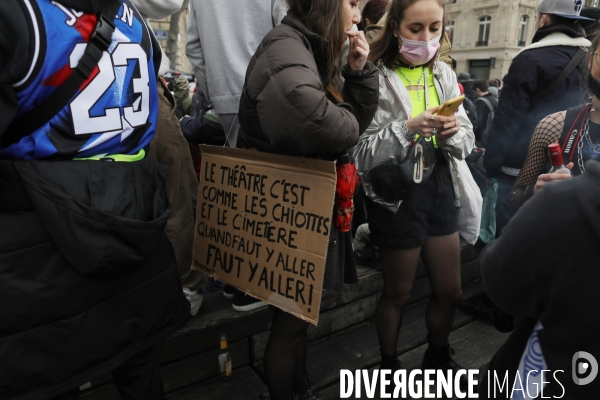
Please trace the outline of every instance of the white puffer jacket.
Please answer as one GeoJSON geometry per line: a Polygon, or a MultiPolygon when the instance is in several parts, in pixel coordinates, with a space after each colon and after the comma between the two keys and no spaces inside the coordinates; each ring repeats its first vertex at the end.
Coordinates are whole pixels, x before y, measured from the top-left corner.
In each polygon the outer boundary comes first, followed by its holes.
{"type": "MultiPolygon", "coordinates": [[[[406,156],[409,142],[400,131],[400,122],[407,119],[412,113],[412,106],[408,92],[398,75],[384,66],[379,64],[379,98],[378,109],[373,120],[364,134],[362,134],[357,145],[353,148],[353,156],[367,196],[372,200],[395,212],[401,204],[383,200],[373,192],[370,182],[369,171],[373,168],[400,155],[402,159],[406,156]]],[[[463,183],[456,164],[456,160],[462,160],[468,156],[472,150],[474,141],[474,135],[472,126],[461,104],[457,114],[460,124],[459,132],[446,141],[438,141],[439,146],[449,162],[454,188],[456,206],[460,208],[460,194],[465,191],[460,187],[463,183]]],[[[460,95],[455,74],[446,63],[435,62],[433,69],[434,82],[441,104],[448,100],[460,95]]]]}

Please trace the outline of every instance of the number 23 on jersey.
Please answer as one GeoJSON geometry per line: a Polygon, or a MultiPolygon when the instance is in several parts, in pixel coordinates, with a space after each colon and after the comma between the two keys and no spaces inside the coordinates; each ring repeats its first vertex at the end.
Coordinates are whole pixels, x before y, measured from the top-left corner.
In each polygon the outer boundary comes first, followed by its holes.
{"type": "MultiPolygon", "coordinates": [[[[134,128],[146,124],[150,113],[149,84],[149,73],[146,61],[146,54],[139,43],[118,43],[111,55],[108,51],[104,53],[98,65],[98,73],[89,83],[72,101],[70,106],[75,134],[80,135],[125,130],[124,121],[134,128]],[[118,106],[104,108],[103,113],[99,110],[95,109],[92,117],[92,110],[108,91],[115,81],[123,82],[123,77],[118,81],[116,74],[129,66],[130,61],[137,61],[139,76],[132,78],[134,98],[132,104],[122,104],[118,106]],[[117,69],[117,67],[126,67],[117,69]]],[[[77,43],[73,49],[69,58],[71,69],[76,67],[86,48],[87,43],[77,43]]]]}

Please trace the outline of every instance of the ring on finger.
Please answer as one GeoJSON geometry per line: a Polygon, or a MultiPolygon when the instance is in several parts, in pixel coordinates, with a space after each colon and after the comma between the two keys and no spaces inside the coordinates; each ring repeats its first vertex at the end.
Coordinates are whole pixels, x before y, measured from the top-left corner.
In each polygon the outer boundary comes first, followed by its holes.
{"type": "Polygon", "coordinates": [[[431,133],[434,135],[436,134],[436,129],[434,128],[431,133]]]}

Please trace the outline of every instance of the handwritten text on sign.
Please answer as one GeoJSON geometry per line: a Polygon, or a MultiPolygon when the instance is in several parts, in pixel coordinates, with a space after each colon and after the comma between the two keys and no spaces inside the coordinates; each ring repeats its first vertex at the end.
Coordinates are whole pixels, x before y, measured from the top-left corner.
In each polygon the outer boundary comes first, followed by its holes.
{"type": "Polygon", "coordinates": [[[335,186],[335,168],[332,162],[209,146],[202,146],[203,154],[201,181],[199,187],[194,255],[194,267],[245,292],[316,324],[320,305],[327,248],[332,227],[332,214],[335,186]]]}

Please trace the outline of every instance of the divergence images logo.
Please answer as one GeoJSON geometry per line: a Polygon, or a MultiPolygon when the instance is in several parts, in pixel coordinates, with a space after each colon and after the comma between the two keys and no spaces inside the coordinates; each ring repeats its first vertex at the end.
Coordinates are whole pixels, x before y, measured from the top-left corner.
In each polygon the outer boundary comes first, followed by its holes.
{"type": "Polygon", "coordinates": [[[584,351],[580,351],[575,353],[572,359],[572,368],[573,380],[575,384],[580,385],[586,385],[592,382],[596,377],[598,373],[598,364],[594,356],[584,351]]]}

